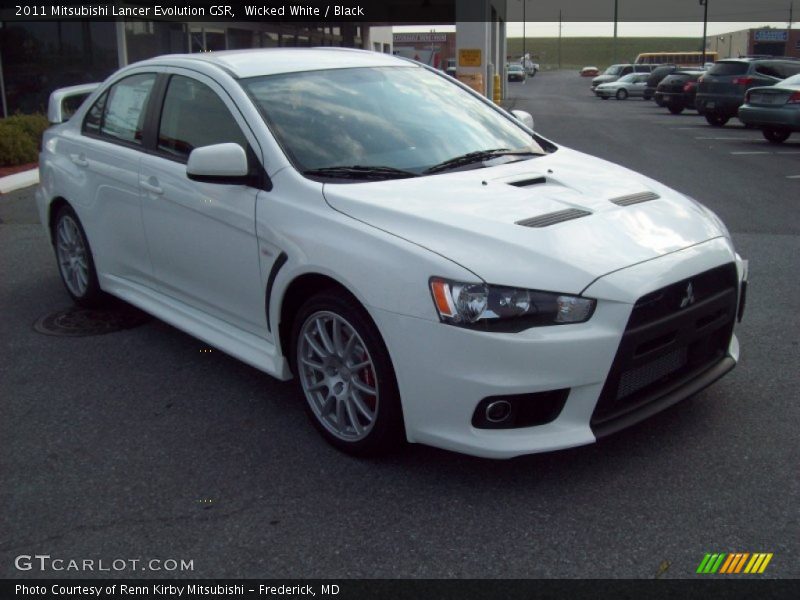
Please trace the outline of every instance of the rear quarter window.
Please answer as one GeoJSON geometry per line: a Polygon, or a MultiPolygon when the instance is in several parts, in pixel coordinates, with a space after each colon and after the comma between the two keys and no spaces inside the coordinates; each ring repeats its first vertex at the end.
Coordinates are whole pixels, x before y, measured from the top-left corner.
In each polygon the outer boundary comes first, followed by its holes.
{"type": "Polygon", "coordinates": [[[749,67],[748,63],[742,62],[716,62],[707,73],[712,76],[725,76],[740,75],[746,73],[749,67]]]}

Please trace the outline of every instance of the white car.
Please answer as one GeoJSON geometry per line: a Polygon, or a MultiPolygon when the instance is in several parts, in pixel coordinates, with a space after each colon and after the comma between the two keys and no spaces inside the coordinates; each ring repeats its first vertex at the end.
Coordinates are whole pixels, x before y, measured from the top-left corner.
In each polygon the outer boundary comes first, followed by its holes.
{"type": "MultiPolygon", "coordinates": [[[[312,421],[331,444],[355,454],[379,453],[409,441],[486,457],[502,458],[581,445],[652,415],[705,387],[732,368],[739,357],[734,325],[741,314],[746,268],[721,220],[699,203],[643,175],[555,144],[533,132],[529,113],[510,114],[443,73],[397,57],[345,49],[271,49],[165,56],[126,66],[96,88],[75,115],[45,132],[37,204],[67,290],[77,303],[92,306],[112,294],[281,380],[294,378],[312,421]]],[[[58,123],[69,89],[51,95],[50,118],[58,123]]]]}
{"type": "Polygon", "coordinates": [[[608,99],[613,96],[618,100],[624,100],[630,97],[644,97],[647,81],[650,76],[650,74],[632,73],[622,77],[616,81],[599,84],[594,90],[595,95],[603,99],[608,99]]]}

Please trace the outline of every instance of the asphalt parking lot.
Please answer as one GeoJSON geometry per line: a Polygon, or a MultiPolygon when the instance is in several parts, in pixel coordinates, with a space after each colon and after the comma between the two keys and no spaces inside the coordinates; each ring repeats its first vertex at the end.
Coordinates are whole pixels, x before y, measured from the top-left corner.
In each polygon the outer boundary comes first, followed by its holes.
{"type": "Polygon", "coordinates": [[[308,423],[291,383],[281,383],[156,320],[134,329],[94,337],[68,338],[40,335],[31,326],[39,317],[70,305],[32,203],[32,189],[0,197],[1,345],[0,438],[1,512],[0,571],[3,577],[86,576],[92,573],[18,571],[13,560],[20,554],[46,554],[67,559],[192,559],[193,572],[121,572],[123,576],[260,577],[503,577],[691,577],[706,552],[774,552],[766,577],[800,577],[800,541],[797,425],[800,421],[800,217],[800,134],[781,146],[770,146],[757,131],[735,126],[714,129],[692,111],[676,117],[644,100],[602,101],[589,94],[589,81],[572,72],[546,72],[522,84],[509,84],[512,105],[533,113],[537,130],[555,141],[638,170],[704,202],[726,221],[740,253],[750,260],[750,290],[745,318],[738,331],[742,347],[742,363],[728,376],[689,401],[592,446],[500,462],[477,459],[416,445],[383,461],[356,460],[331,449],[308,423]]]}

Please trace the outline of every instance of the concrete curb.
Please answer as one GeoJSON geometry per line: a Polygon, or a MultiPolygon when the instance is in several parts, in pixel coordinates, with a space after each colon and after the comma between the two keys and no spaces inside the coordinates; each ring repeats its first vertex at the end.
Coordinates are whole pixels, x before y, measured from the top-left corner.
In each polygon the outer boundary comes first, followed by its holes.
{"type": "Polygon", "coordinates": [[[0,177],[0,194],[3,194],[34,185],[39,183],[39,172],[38,168],[36,168],[3,177],[0,177]]]}

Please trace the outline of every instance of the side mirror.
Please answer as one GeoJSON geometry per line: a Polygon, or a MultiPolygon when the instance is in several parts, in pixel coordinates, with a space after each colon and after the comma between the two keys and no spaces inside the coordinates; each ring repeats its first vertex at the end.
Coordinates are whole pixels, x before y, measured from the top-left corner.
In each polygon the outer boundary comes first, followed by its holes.
{"type": "Polygon", "coordinates": [[[526,111],[518,110],[511,110],[512,115],[524,125],[533,131],[534,125],[534,121],[532,115],[526,111]]]}
{"type": "Polygon", "coordinates": [[[211,183],[240,185],[246,183],[249,177],[249,171],[246,153],[240,145],[235,143],[223,143],[196,148],[190,153],[186,169],[188,178],[192,180],[211,183]]]}

